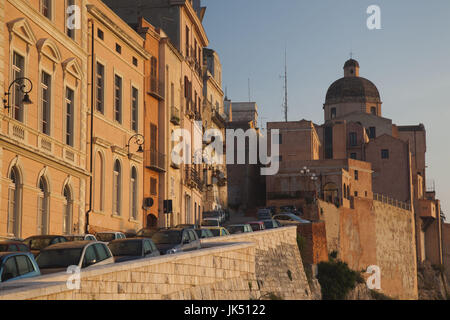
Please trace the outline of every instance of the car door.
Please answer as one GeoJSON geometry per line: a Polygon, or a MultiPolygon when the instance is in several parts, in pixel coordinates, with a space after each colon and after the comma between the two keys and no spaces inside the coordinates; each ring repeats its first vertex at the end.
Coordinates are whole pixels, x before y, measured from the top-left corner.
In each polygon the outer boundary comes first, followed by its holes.
{"type": "Polygon", "coordinates": [[[1,276],[1,282],[5,282],[16,278],[19,276],[17,268],[17,265],[14,256],[13,256],[6,259],[3,264],[3,270],[1,276]]]}
{"type": "Polygon", "coordinates": [[[192,250],[197,249],[198,243],[198,238],[193,230],[188,230],[189,237],[190,241],[189,246],[189,250],[192,250]]]}

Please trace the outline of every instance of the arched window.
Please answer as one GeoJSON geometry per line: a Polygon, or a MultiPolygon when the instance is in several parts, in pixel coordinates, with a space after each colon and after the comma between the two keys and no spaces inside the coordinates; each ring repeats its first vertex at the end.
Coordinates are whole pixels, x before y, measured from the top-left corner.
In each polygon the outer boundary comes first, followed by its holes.
{"type": "Polygon", "coordinates": [[[45,178],[41,177],[39,181],[39,186],[40,192],[38,200],[38,234],[44,235],[48,234],[49,224],[49,191],[48,184],[45,178]]]}
{"type": "Polygon", "coordinates": [[[63,234],[69,234],[71,233],[72,223],[73,201],[71,191],[68,185],[66,185],[64,189],[64,196],[63,217],[63,226],[62,230],[63,234]]]}
{"type": "Polygon", "coordinates": [[[19,172],[17,168],[13,167],[10,174],[9,178],[11,181],[9,188],[8,197],[8,221],[7,230],[8,234],[14,235],[16,237],[20,237],[21,233],[21,186],[19,172]]]}
{"type": "Polygon", "coordinates": [[[114,164],[113,181],[113,214],[120,215],[121,215],[121,199],[122,195],[121,188],[121,166],[119,160],[116,160],[114,164]]]}
{"type": "Polygon", "coordinates": [[[101,152],[97,152],[97,155],[95,159],[94,180],[94,210],[101,212],[105,210],[104,200],[105,198],[105,194],[104,190],[105,186],[105,170],[104,157],[101,152]]]}
{"type": "Polygon", "coordinates": [[[344,199],[347,199],[347,193],[346,184],[344,184],[343,189],[343,195],[344,199]]]}
{"type": "Polygon", "coordinates": [[[131,203],[130,205],[131,213],[131,217],[133,220],[137,220],[138,210],[137,211],[138,189],[138,178],[137,171],[135,167],[132,167],[131,174],[131,179],[130,184],[131,192],[130,199],[131,203]]]}

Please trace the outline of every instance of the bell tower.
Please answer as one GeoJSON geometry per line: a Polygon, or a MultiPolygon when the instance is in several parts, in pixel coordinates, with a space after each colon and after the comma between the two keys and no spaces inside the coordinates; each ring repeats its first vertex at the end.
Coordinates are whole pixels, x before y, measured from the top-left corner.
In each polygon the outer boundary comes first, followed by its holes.
{"type": "Polygon", "coordinates": [[[351,59],[347,61],[344,66],[344,77],[359,77],[359,71],[360,67],[358,62],[356,61],[357,60],[351,59]]]}

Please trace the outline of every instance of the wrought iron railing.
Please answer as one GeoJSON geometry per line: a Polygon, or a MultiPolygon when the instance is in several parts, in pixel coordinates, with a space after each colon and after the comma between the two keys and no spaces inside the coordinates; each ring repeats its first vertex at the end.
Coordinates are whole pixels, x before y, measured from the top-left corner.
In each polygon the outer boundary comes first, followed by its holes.
{"type": "Polygon", "coordinates": [[[376,202],[377,201],[403,209],[411,211],[411,204],[409,203],[403,202],[384,195],[375,193],[373,194],[373,198],[376,202]]]}
{"type": "Polygon", "coordinates": [[[167,157],[163,154],[158,152],[157,150],[152,149],[150,150],[146,150],[145,153],[144,158],[145,166],[148,168],[158,171],[162,172],[166,171],[165,157],[167,157]]]}

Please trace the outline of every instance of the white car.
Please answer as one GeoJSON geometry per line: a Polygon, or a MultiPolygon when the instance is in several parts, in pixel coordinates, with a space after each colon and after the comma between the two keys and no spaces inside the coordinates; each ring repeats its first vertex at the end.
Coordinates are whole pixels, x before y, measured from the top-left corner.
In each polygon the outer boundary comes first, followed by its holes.
{"type": "Polygon", "coordinates": [[[100,232],[95,234],[98,241],[109,242],[113,240],[124,239],[126,238],[125,234],[121,232],[100,232]]]}
{"type": "Polygon", "coordinates": [[[221,221],[221,219],[219,218],[204,218],[201,223],[201,226],[204,227],[220,227],[221,221]]]}
{"type": "Polygon", "coordinates": [[[105,242],[81,241],[74,241],[55,244],[47,247],[42,250],[37,257],[36,260],[42,275],[59,272],[66,271],[69,266],[77,266],[81,269],[89,267],[114,263],[114,257],[105,242]]]}

